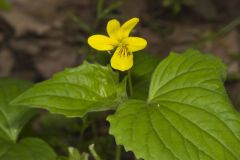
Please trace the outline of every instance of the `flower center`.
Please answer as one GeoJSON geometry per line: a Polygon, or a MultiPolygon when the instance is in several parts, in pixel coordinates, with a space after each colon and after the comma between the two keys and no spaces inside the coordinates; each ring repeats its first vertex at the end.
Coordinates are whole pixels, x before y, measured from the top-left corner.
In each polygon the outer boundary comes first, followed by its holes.
{"type": "Polygon", "coordinates": [[[128,46],[123,46],[125,45],[121,46],[119,53],[118,51],[118,55],[121,59],[121,56],[123,58],[127,57],[131,55],[131,51],[130,53],[127,47],[128,46]]]}

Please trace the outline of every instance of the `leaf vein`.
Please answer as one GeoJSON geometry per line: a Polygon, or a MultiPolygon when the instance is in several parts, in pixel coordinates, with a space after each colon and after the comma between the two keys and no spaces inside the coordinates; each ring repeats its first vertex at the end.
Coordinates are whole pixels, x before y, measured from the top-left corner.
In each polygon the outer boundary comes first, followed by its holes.
{"type": "Polygon", "coordinates": [[[231,149],[227,148],[229,147],[227,146],[217,139],[216,137],[209,133],[205,130],[203,129],[197,124],[188,119],[188,118],[181,115],[177,112],[173,110],[166,106],[162,105],[163,107],[174,113],[178,115],[189,122],[190,123],[196,126],[205,133],[214,139],[215,139],[216,143],[217,142],[225,148],[226,148],[227,151],[235,158],[237,159],[235,160],[239,159],[237,158],[237,154],[236,156],[235,153],[232,152],[231,149]]]}

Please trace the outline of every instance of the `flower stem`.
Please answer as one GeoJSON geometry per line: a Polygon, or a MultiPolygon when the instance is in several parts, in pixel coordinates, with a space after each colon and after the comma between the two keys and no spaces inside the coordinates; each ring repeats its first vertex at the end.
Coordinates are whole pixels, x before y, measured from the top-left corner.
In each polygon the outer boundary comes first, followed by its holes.
{"type": "Polygon", "coordinates": [[[129,92],[129,96],[132,96],[133,92],[132,81],[131,75],[131,71],[129,69],[128,74],[128,80],[129,92]]]}
{"type": "MultiPolygon", "coordinates": [[[[128,83],[129,91],[129,96],[132,96],[133,92],[132,82],[131,75],[131,71],[129,70],[127,74],[128,83]]],[[[115,156],[115,160],[120,160],[121,158],[121,154],[122,148],[119,144],[116,148],[115,156]]]]}
{"type": "Polygon", "coordinates": [[[88,120],[86,119],[88,119],[87,115],[83,117],[82,120],[82,126],[80,130],[80,140],[84,139],[83,138],[84,133],[86,129],[88,126],[88,120]]]}
{"type": "Polygon", "coordinates": [[[115,160],[120,160],[121,158],[121,146],[119,144],[116,148],[115,156],[115,160]]]}
{"type": "Polygon", "coordinates": [[[94,158],[94,160],[101,160],[100,156],[98,155],[94,148],[94,144],[91,144],[89,147],[89,149],[91,153],[94,158]]]}

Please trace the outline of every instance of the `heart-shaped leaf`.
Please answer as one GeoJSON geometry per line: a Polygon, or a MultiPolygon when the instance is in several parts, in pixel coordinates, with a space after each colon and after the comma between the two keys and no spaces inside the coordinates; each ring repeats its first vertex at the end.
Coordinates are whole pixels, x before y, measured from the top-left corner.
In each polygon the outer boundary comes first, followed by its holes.
{"type": "Polygon", "coordinates": [[[30,108],[25,106],[16,106],[10,105],[11,100],[15,98],[24,91],[31,86],[31,83],[22,80],[18,80],[9,78],[0,78],[0,139],[2,139],[16,141],[18,135],[22,128],[28,120],[32,117],[34,113],[33,109],[30,108]]]}
{"type": "Polygon", "coordinates": [[[240,160],[240,120],[239,113],[235,111],[227,96],[223,83],[225,76],[225,67],[219,60],[209,55],[204,55],[194,50],[188,50],[185,54],[179,55],[174,53],[159,64],[152,77],[149,94],[148,101],[130,100],[119,106],[115,114],[108,118],[111,124],[110,133],[114,135],[118,144],[123,144],[127,150],[133,151],[138,158],[142,158],[146,160],[236,160],[240,160]]]}
{"type": "Polygon", "coordinates": [[[55,152],[51,149],[49,145],[40,139],[34,138],[24,138],[26,139],[22,139],[19,143],[14,143],[2,141],[0,141],[0,159],[3,160],[56,160],[57,157],[56,156],[55,152]]]}
{"type": "Polygon", "coordinates": [[[35,86],[28,90],[13,101],[13,104],[29,105],[37,107],[41,107],[49,110],[50,112],[62,114],[71,117],[82,117],[85,113],[95,111],[100,111],[115,108],[122,100],[122,98],[126,96],[125,86],[125,82],[119,84],[118,74],[114,72],[109,68],[96,64],[90,64],[86,62],[80,66],[76,68],[70,69],[66,69],[65,71],[58,73],[51,79],[35,85],[35,86]]]}

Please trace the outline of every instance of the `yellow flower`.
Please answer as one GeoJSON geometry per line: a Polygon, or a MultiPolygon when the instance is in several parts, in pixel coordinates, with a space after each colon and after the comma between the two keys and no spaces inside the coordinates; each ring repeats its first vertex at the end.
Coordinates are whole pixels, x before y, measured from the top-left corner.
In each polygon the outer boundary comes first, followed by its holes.
{"type": "Polygon", "coordinates": [[[95,49],[102,51],[108,51],[112,50],[117,47],[111,59],[111,66],[115,69],[122,71],[125,71],[130,69],[133,65],[133,52],[135,52],[141,50],[145,48],[148,42],[144,39],[139,37],[129,37],[129,35],[131,31],[136,25],[139,21],[139,19],[137,18],[133,18],[125,22],[121,27],[119,22],[115,19],[110,20],[107,25],[107,32],[109,36],[110,37],[103,35],[94,35],[88,38],[88,44],[95,49]]]}

